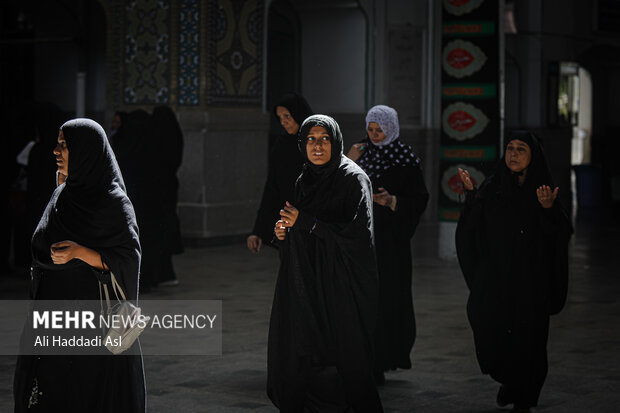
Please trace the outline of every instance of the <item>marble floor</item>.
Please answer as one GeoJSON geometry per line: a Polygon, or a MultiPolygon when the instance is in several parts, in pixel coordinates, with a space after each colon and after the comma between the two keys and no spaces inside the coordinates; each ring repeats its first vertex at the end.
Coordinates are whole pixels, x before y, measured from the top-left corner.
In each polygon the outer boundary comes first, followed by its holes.
{"type": "MultiPolygon", "coordinates": [[[[180,286],[156,289],[142,299],[217,299],[223,301],[223,356],[145,356],[145,366],[148,395],[148,411],[152,413],[183,412],[277,412],[265,395],[267,329],[278,261],[277,252],[267,249],[258,254],[250,254],[242,243],[190,249],[174,259],[180,286]]],[[[549,374],[540,399],[539,412],[620,412],[620,271],[613,260],[620,251],[620,215],[617,210],[581,211],[576,222],[576,231],[570,245],[570,283],[568,300],[564,312],[552,318],[549,342],[549,374]]],[[[414,239],[414,293],[418,330],[417,340],[412,355],[412,370],[388,373],[386,384],[379,390],[386,412],[494,412],[497,386],[490,378],[480,373],[475,358],[471,332],[465,314],[467,289],[456,263],[436,259],[437,231],[434,225],[422,225],[414,239]]],[[[0,359],[0,412],[12,412],[12,380],[15,358],[3,355],[0,359]]],[[[25,297],[27,285],[24,276],[13,274],[0,277],[0,299],[25,297]]]]}

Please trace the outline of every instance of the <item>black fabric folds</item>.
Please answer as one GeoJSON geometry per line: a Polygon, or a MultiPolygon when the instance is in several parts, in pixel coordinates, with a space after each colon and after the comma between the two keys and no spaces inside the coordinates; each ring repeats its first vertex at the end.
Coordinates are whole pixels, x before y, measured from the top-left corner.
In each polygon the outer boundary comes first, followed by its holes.
{"type": "Polygon", "coordinates": [[[94,121],[87,119],[76,119],[66,122],[61,128],[65,137],[69,151],[69,175],[65,183],[55,190],[34,234],[32,242],[33,266],[39,268],[53,271],[64,270],[86,265],[82,261],[74,260],[62,265],[57,265],[52,262],[50,255],[50,244],[65,240],[70,240],[99,252],[119,281],[130,299],[137,300],[138,290],[138,277],[140,261],[140,247],[138,239],[138,229],[132,204],[126,194],[122,176],[103,129],[94,121]]]}
{"type": "Polygon", "coordinates": [[[151,177],[157,182],[159,189],[155,192],[160,194],[160,202],[154,204],[159,206],[159,236],[163,244],[159,252],[166,255],[182,253],[184,249],[182,242],[179,220],[176,212],[177,208],[179,183],[177,174],[182,162],[184,141],[182,131],[175,114],[167,105],[154,108],[152,116],[154,135],[152,145],[157,148],[166,148],[164,156],[154,155],[158,165],[152,172],[157,175],[151,177]]]}
{"type": "MultiPolygon", "coordinates": [[[[421,160],[415,156],[411,147],[402,143],[398,138],[386,146],[376,146],[367,138],[365,142],[365,149],[358,163],[370,178],[375,191],[382,188],[397,198],[397,207],[394,212],[389,206],[374,204],[374,217],[377,261],[379,276],[379,320],[376,337],[376,353],[375,368],[376,374],[399,368],[406,369],[411,368],[410,356],[416,337],[416,325],[412,289],[412,269],[411,240],[426,208],[429,197],[420,165],[421,160]]],[[[383,124],[378,124],[385,129],[383,124]]]]}
{"type": "MultiPolygon", "coordinates": [[[[319,383],[326,379],[323,375],[332,368],[336,375],[334,381],[341,389],[331,391],[344,398],[346,404],[356,412],[382,412],[381,403],[373,380],[372,367],[372,341],[377,319],[377,277],[374,247],[371,186],[368,177],[356,164],[342,155],[342,136],[336,122],[327,116],[313,115],[304,122],[299,135],[303,137],[312,126],[324,126],[329,133],[332,145],[332,158],[323,168],[307,162],[297,183],[293,205],[299,209],[299,217],[281,244],[281,261],[272,310],[269,334],[268,365],[268,394],[276,406],[287,412],[301,412],[318,399],[324,400],[330,396],[321,392],[319,383]]],[[[339,400],[333,400],[332,405],[338,404],[339,400]]],[[[306,156],[304,142],[302,154],[306,156]]]]}
{"type": "MultiPolygon", "coordinates": [[[[109,274],[94,269],[81,260],[75,259],[65,264],[53,264],[50,255],[50,245],[56,242],[70,240],[98,252],[119,281],[129,300],[137,301],[141,252],[135,215],[132,205],[126,194],[122,176],[103,129],[91,119],[74,119],[61,126],[68,148],[68,178],[53,193],[32,239],[32,295],[35,300],[100,300],[98,280],[109,283],[109,274]]],[[[14,384],[15,412],[37,411],[42,412],[84,412],[111,413],[121,411],[131,413],[145,413],[146,395],[142,360],[138,341],[121,356],[94,355],[18,356],[14,384]],[[35,384],[39,392],[33,410],[29,408],[35,384]]]]}
{"type": "MultiPolygon", "coordinates": [[[[303,163],[303,159],[298,149],[297,142],[297,135],[290,135],[281,127],[282,133],[276,141],[269,155],[268,175],[253,229],[252,234],[259,236],[267,245],[277,246],[272,244],[274,224],[279,218],[279,212],[286,201],[293,202],[295,182],[301,173],[303,163]]],[[[292,92],[283,96],[273,109],[272,114],[277,120],[276,107],[281,106],[287,108],[296,122],[301,125],[304,120],[313,113],[308,103],[301,95],[292,92]]]]}
{"type": "Polygon", "coordinates": [[[508,170],[504,157],[499,161],[495,173],[487,178],[477,191],[468,191],[466,203],[457,226],[456,245],[460,265],[470,292],[467,307],[468,317],[473,331],[478,361],[482,372],[503,383],[521,406],[535,406],[547,372],[547,359],[546,346],[550,315],[560,312],[566,300],[568,280],[568,243],[572,230],[568,218],[557,198],[552,208],[544,209],[537,200],[536,189],[542,185],[553,185],[542,146],[534,135],[524,131],[508,134],[507,143],[514,139],[522,140],[530,146],[532,158],[526,172],[524,184],[519,185],[517,175],[508,170]]]}

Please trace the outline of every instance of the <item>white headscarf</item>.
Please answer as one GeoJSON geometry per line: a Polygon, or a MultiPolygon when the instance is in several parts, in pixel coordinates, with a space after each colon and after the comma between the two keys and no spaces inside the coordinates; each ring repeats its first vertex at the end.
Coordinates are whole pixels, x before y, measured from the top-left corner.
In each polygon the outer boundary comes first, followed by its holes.
{"type": "Polygon", "coordinates": [[[378,105],[371,108],[366,115],[366,130],[368,130],[369,122],[374,122],[378,124],[387,137],[384,140],[378,143],[371,142],[377,146],[384,146],[388,145],[394,141],[399,137],[399,126],[398,115],[395,109],[385,105],[378,105]]]}

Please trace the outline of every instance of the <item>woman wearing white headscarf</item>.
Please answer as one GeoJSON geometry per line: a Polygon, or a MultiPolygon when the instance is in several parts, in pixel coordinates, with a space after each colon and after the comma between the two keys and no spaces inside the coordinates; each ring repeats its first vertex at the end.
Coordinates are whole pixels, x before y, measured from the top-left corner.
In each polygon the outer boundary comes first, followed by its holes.
{"type": "Polygon", "coordinates": [[[412,295],[412,269],[410,241],[428,202],[428,192],[424,183],[419,159],[410,147],[399,140],[399,127],[397,111],[382,104],[369,109],[366,118],[366,128],[368,136],[363,142],[354,144],[347,156],[357,162],[372,180],[373,192],[376,251],[379,276],[379,323],[376,336],[376,351],[375,374],[378,383],[382,383],[384,379],[383,373],[388,370],[411,368],[410,353],[415,340],[416,329],[412,295]]]}

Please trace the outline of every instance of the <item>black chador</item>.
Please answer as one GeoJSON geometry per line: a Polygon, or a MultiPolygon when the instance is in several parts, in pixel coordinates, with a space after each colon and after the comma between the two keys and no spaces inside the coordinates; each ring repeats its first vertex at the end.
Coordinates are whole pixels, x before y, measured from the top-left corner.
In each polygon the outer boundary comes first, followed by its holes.
{"type": "MultiPolygon", "coordinates": [[[[141,256],[137,225],[132,204],[126,194],[123,179],[103,129],[94,121],[87,119],[75,119],[64,124],[62,128],[69,152],[68,177],[65,183],[55,189],[32,239],[33,275],[31,294],[35,300],[99,300],[99,281],[109,282],[109,274],[97,271],[81,260],[74,259],[64,264],[54,264],[50,256],[50,247],[53,243],[70,240],[98,252],[105,263],[115,275],[130,300],[138,300],[138,276],[141,256]]],[[[135,413],[145,411],[145,388],[141,354],[137,343],[126,353],[134,355],[108,356],[103,355],[83,356],[20,356],[17,363],[14,386],[15,412],[26,412],[29,404],[41,412],[116,412],[121,411],[135,413]]]]}
{"type": "Polygon", "coordinates": [[[381,402],[373,380],[372,367],[372,338],[377,319],[377,276],[374,249],[371,185],[367,175],[352,161],[342,155],[342,137],[338,125],[332,118],[322,115],[315,115],[305,120],[300,132],[300,148],[305,161],[303,171],[295,186],[294,206],[300,211],[297,221],[281,243],[281,261],[272,310],[269,335],[268,362],[268,395],[283,412],[301,412],[310,405],[317,411],[326,411],[327,406],[351,407],[356,412],[382,412],[381,402]],[[331,141],[331,158],[325,165],[313,165],[307,158],[305,137],[313,126],[320,126],[326,129],[331,141]]]}
{"type": "MultiPolygon", "coordinates": [[[[302,171],[303,159],[298,149],[297,134],[288,134],[282,127],[282,133],[277,139],[270,152],[267,179],[252,233],[260,237],[264,243],[270,244],[273,238],[274,223],[278,220],[280,210],[286,201],[291,202],[294,196],[295,182],[302,171]]],[[[313,113],[308,103],[302,96],[295,93],[288,93],[282,97],[273,110],[273,114],[277,119],[276,108],[279,106],[286,107],[297,124],[301,125],[305,119],[313,113]]]]}
{"type": "Polygon", "coordinates": [[[460,265],[470,293],[467,305],[467,313],[474,335],[477,358],[482,372],[490,375],[503,386],[497,402],[512,403],[523,408],[537,405],[539,395],[547,374],[547,342],[550,316],[559,312],[563,307],[566,299],[568,276],[568,241],[572,230],[569,221],[557,199],[551,208],[542,208],[536,190],[543,185],[553,186],[543,149],[535,136],[525,131],[517,131],[507,137],[508,146],[515,139],[528,145],[531,151],[531,159],[523,182],[519,182],[520,173],[513,172],[507,166],[505,157],[500,160],[494,174],[487,178],[478,190],[468,191],[466,203],[457,227],[456,244],[460,265]]]}

